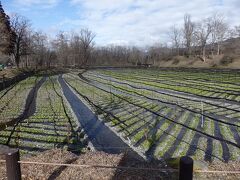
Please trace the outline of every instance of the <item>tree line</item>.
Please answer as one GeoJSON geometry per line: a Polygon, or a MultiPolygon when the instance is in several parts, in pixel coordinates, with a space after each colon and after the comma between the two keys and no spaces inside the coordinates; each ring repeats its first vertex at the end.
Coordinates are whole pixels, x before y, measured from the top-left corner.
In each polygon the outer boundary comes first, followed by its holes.
{"type": "Polygon", "coordinates": [[[174,24],[169,30],[169,38],[171,42],[170,44],[164,43],[159,43],[152,46],[145,47],[127,46],[118,46],[114,45],[106,46],[96,46],[94,42],[96,34],[90,30],[85,28],[79,30],[79,32],[72,32],[68,33],[64,32],[59,32],[54,39],[50,38],[43,31],[34,31],[31,26],[30,21],[24,17],[18,14],[14,14],[10,17],[6,15],[0,3],[0,53],[5,55],[15,63],[17,67],[47,67],[54,66],[75,67],[98,66],[116,66],[150,64],[155,64],[157,61],[168,60],[175,56],[183,56],[190,58],[194,56],[200,58],[203,62],[210,56],[220,55],[222,53],[222,44],[226,39],[240,37],[240,26],[230,27],[226,21],[224,15],[216,13],[209,17],[195,22],[192,19],[190,14],[185,14],[183,21],[182,27],[178,27],[174,24]]]}
{"type": "Polygon", "coordinates": [[[175,53],[180,56],[180,51],[184,49],[185,51],[182,52],[183,55],[189,56],[193,55],[198,56],[204,61],[206,60],[206,50],[208,50],[208,54],[215,55],[219,55],[222,53],[221,50],[222,43],[229,38],[240,37],[240,26],[235,26],[232,30],[229,26],[225,19],[224,15],[220,13],[215,13],[211,16],[196,22],[192,21],[191,15],[185,13],[184,19],[184,23],[182,28],[176,28],[176,26],[172,26],[170,30],[170,35],[172,42],[172,44],[176,51],[175,53]]]}

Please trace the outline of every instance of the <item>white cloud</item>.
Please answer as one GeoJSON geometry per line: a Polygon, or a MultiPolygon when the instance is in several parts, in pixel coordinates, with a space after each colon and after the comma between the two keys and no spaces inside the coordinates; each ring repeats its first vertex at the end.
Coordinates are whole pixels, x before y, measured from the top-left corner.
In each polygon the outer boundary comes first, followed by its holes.
{"type": "Polygon", "coordinates": [[[76,28],[87,27],[97,33],[97,44],[108,44],[116,42],[117,43],[140,45],[144,45],[168,41],[168,37],[167,34],[170,27],[174,24],[180,26],[183,22],[183,17],[185,13],[190,13],[195,21],[206,17],[217,11],[224,13],[229,23],[234,25],[239,23],[240,1],[238,0],[194,0],[190,1],[186,0],[115,0],[71,0],[71,4],[74,6],[79,6],[79,19],[67,19],[62,25],[70,24],[76,28]]]}
{"type": "Polygon", "coordinates": [[[56,6],[59,2],[59,0],[15,0],[15,4],[21,6],[23,8],[28,8],[33,6],[41,8],[50,8],[56,6]]]}

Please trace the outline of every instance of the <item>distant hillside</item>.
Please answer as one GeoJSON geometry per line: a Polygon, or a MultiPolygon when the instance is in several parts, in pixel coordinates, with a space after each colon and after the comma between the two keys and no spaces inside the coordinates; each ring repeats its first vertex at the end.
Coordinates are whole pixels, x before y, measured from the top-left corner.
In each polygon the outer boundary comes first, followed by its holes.
{"type": "Polygon", "coordinates": [[[207,47],[208,54],[206,62],[204,62],[197,56],[192,56],[188,58],[184,56],[176,56],[172,57],[167,60],[163,61],[159,61],[154,65],[161,67],[175,67],[196,68],[223,68],[236,69],[240,69],[240,37],[238,38],[232,38],[227,40],[222,43],[221,48],[221,54],[219,55],[214,55],[212,56],[210,52],[210,46],[207,47]]]}
{"type": "Polygon", "coordinates": [[[233,38],[229,39],[224,42],[223,43],[223,48],[222,48],[225,55],[230,55],[236,57],[240,57],[240,37],[236,38],[233,38]]]}

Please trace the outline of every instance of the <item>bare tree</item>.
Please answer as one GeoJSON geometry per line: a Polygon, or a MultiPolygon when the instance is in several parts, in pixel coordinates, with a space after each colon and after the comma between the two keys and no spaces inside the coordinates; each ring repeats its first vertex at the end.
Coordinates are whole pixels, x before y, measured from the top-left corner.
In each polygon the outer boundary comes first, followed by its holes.
{"type": "Polygon", "coordinates": [[[93,51],[94,43],[93,41],[96,35],[91,31],[88,29],[82,29],[80,32],[81,49],[82,61],[80,65],[81,66],[85,66],[87,63],[91,55],[92,49],[93,51]]]}
{"type": "Polygon", "coordinates": [[[80,63],[82,57],[81,56],[81,51],[82,53],[81,46],[81,40],[79,34],[72,32],[70,40],[70,44],[69,45],[72,56],[72,65],[76,66],[77,65],[81,63],[81,61],[80,63]]]}
{"type": "Polygon", "coordinates": [[[170,49],[166,43],[164,44],[156,44],[148,49],[148,54],[150,58],[152,63],[155,64],[156,64],[157,61],[166,61],[172,58],[172,52],[171,47],[170,49]]]}
{"type": "MultiPolygon", "coordinates": [[[[217,53],[215,54],[219,55],[220,53],[220,48],[223,41],[227,38],[227,34],[229,30],[228,25],[225,21],[225,19],[223,15],[219,13],[215,13],[212,17],[211,19],[212,33],[211,31],[212,37],[212,46],[214,46],[214,44],[217,44],[217,53]]],[[[213,49],[212,52],[213,54],[213,49]]]]}
{"type": "Polygon", "coordinates": [[[194,29],[194,24],[191,20],[191,15],[187,14],[185,14],[184,19],[183,37],[184,38],[185,46],[187,50],[187,56],[190,56],[191,55],[191,51],[192,41],[194,29]]]}
{"type": "Polygon", "coordinates": [[[172,39],[173,46],[177,51],[177,55],[179,55],[179,51],[181,43],[181,30],[176,27],[176,25],[175,25],[171,27],[170,35],[171,41],[172,39]]]}
{"type": "Polygon", "coordinates": [[[234,33],[236,37],[240,37],[240,24],[239,26],[235,26],[234,29],[234,33]]]}
{"type": "Polygon", "coordinates": [[[16,14],[14,14],[11,18],[11,26],[16,35],[15,47],[14,52],[14,59],[16,63],[17,67],[19,67],[20,59],[21,61],[21,56],[26,54],[27,45],[26,41],[28,32],[28,30],[30,27],[29,21],[24,17],[20,15],[16,14]]]}
{"type": "Polygon", "coordinates": [[[207,42],[209,38],[210,33],[212,32],[211,19],[212,18],[207,18],[196,24],[196,31],[195,29],[194,34],[199,43],[199,45],[201,49],[202,57],[202,59],[205,63],[206,59],[206,48],[207,42]]]}
{"type": "Polygon", "coordinates": [[[56,40],[52,41],[52,45],[55,50],[57,57],[58,61],[58,65],[65,66],[69,65],[68,64],[69,56],[69,50],[68,39],[64,32],[59,32],[59,34],[57,36],[56,40]]]}
{"type": "Polygon", "coordinates": [[[44,66],[42,65],[46,64],[46,54],[48,50],[47,45],[47,38],[46,34],[42,33],[44,32],[38,31],[40,32],[35,32],[32,37],[32,39],[34,46],[34,51],[33,49],[35,56],[36,65],[37,67],[40,66],[44,66]]]}
{"type": "Polygon", "coordinates": [[[143,53],[140,49],[136,47],[132,47],[130,50],[129,55],[130,60],[132,65],[137,65],[138,62],[142,62],[143,58],[143,53]]]}
{"type": "Polygon", "coordinates": [[[47,49],[46,56],[46,64],[48,68],[52,67],[50,66],[56,64],[57,57],[56,52],[50,49],[47,49]]]}
{"type": "Polygon", "coordinates": [[[25,67],[27,67],[33,64],[31,63],[34,63],[34,61],[32,61],[32,57],[34,53],[34,45],[32,35],[33,37],[33,32],[30,30],[28,30],[27,34],[24,40],[25,41],[24,52],[24,56],[21,57],[21,63],[25,65],[25,67]]]}

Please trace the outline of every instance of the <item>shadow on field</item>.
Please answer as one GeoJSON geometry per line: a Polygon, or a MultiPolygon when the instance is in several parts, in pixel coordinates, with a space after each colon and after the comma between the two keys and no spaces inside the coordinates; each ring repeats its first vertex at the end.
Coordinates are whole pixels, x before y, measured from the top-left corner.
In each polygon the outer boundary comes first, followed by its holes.
{"type": "Polygon", "coordinates": [[[174,169],[172,169],[166,170],[166,168],[165,164],[161,161],[157,160],[153,160],[149,162],[145,161],[141,161],[136,159],[132,157],[127,153],[125,153],[118,165],[119,169],[116,169],[115,173],[112,179],[129,179],[127,180],[134,179],[132,180],[139,179],[177,179],[179,173],[171,171],[174,169]],[[120,167],[129,167],[123,169],[120,167]]]}
{"type": "Polygon", "coordinates": [[[23,113],[16,118],[13,119],[6,124],[7,126],[11,126],[14,125],[13,130],[12,128],[11,134],[10,134],[6,143],[6,145],[9,145],[11,139],[13,134],[14,133],[16,128],[21,121],[28,118],[29,117],[33,115],[36,110],[36,99],[38,91],[42,85],[46,80],[46,77],[42,77],[42,79],[38,82],[36,82],[36,85],[32,88],[27,97],[25,107],[23,113]]]}
{"type": "MultiPolygon", "coordinates": [[[[59,175],[60,177],[60,174],[68,167],[66,166],[61,166],[56,169],[54,171],[48,178],[48,180],[56,179],[59,175]]],[[[72,159],[71,159],[65,162],[67,164],[71,164],[75,162],[78,158],[74,158],[72,159]]]]}

